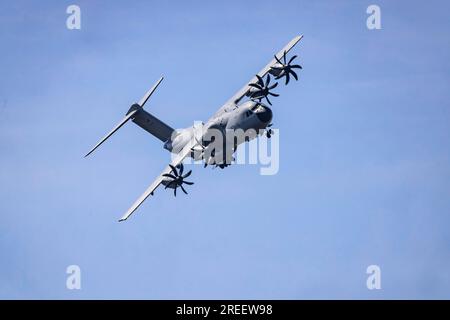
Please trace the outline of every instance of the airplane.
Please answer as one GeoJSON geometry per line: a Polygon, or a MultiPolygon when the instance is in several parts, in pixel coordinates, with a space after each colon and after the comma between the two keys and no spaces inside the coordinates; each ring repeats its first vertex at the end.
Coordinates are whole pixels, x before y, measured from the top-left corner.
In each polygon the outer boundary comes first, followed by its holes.
{"type": "MultiPolygon", "coordinates": [[[[196,160],[203,159],[205,167],[210,164],[223,169],[230,164],[230,159],[226,155],[224,148],[216,148],[206,155],[206,151],[211,143],[211,139],[206,144],[205,133],[214,130],[220,131],[241,129],[245,130],[250,129],[260,132],[264,129],[268,139],[274,132],[270,129],[273,115],[271,108],[266,104],[262,102],[263,98],[271,106],[269,96],[278,97],[271,90],[278,86],[278,82],[270,85],[271,75],[276,80],[284,78],[286,86],[292,77],[298,80],[298,76],[293,69],[302,69],[301,65],[292,65],[293,60],[298,56],[293,56],[287,61],[287,53],[304,37],[300,35],[295,37],[282,49],[276,54],[272,60],[234,95],[199,129],[194,126],[179,130],[175,130],[168,125],[142,108],[146,103],[162,81],[163,77],[159,79],[140,101],[131,106],[123,119],[92,148],[84,157],[87,157],[120,128],[130,120],[163,142],[164,148],[172,153],[172,159],[162,172],[125,213],[118,221],[123,221],[129,218],[136,210],[149,196],[153,196],[156,189],[161,185],[166,189],[173,189],[175,197],[178,188],[187,194],[182,184],[190,185],[194,183],[184,180],[191,175],[192,169],[184,174],[183,160],[187,157],[191,157],[196,160]],[[248,101],[242,102],[246,97],[248,101]]],[[[231,154],[238,148],[234,141],[230,152],[231,154]]],[[[244,138],[239,144],[249,140],[244,138]]]]}

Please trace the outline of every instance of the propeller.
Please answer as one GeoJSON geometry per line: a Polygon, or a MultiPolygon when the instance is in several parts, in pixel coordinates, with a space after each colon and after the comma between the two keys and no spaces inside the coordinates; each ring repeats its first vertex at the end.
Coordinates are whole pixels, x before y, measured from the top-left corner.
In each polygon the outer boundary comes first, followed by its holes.
{"type": "Polygon", "coordinates": [[[252,99],[258,99],[260,102],[262,98],[265,98],[270,105],[272,105],[268,97],[269,95],[277,97],[280,94],[276,94],[269,91],[277,87],[278,83],[272,84],[274,85],[269,86],[271,78],[268,74],[265,83],[261,76],[257,75],[256,76],[258,80],[257,83],[252,83],[248,85],[253,88],[255,88],[249,92],[249,97],[252,99]]]}
{"type": "Polygon", "coordinates": [[[256,104],[251,108],[251,111],[256,111],[254,110],[258,109],[259,106],[266,107],[268,106],[258,100],[254,99],[255,98],[250,98],[250,100],[254,103],[256,104]]]}
{"type": "MultiPolygon", "coordinates": [[[[195,137],[195,139],[198,145],[201,149],[202,150],[195,149],[198,147],[196,146],[191,148],[192,153],[193,152],[200,151],[203,155],[204,156],[204,153],[207,147],[195,137]]],[[[204,164],[204,168],[206,168],[208,164],[206,160],[207,159],[203,159],[205,160],[204,164]]],[[[213,152],[211,153],[214,153],[214,149],[213,152]]]]}
{"type": "Polygon", "coordinates": [[[290,65],[297,56],[295,55],[287,62],[286,56],[287,52],[285,51],[284,50],[283,58],[283,62],[276,56],[273,57],[277,60],[277,64],[271,67],[271,71],[270,72],[271,74],[276,76],[275,79],[277,80],[283,77],[285,77],[285,82],[286,86],[288,84],[290,79],[290,75],[291,75],[296,79],[294,80],[298,80],[298,76],[297,75],[292,69],[302,69],[302,66],[298,65],[290,65]]]}
{"type": "MultiPolygon", "coordinates": [[[[214,160],[216,149],[214,149],[211,151],[210,158],[213,158],[214,160]]],[[[204,167],[205,169],[208,165],[208,163],[209,159],[205,158],[204,159],[204,167]]]]}
{"type": "Polygon", "coordinates": [[[220,167],[219,168],[223,169],[231,165],[229,164],[216,164],[214,168],[220,167]]]}
{"type": "Polygon", "coordinates": [[[169,173],[163,174],[163,176],[172,179],[165,187],[165,189],[169,188],[169,187],[174,189],[174,196],[176,196],[176,191],[179,186],[185,194],[188,194],[185,189],[184,190],[183,184],[189,185],[193,185],[195,183],[183,180],[192,174],[192,170],[188,171],[187,173],[183,175],[183,173],[184,167],[182,163],[176,167],[172,165],[170,165],[171,169],[172,169],[172,173],[169,173]],[[180,168],[178,172],[177,167],[180,168]]]}
{"type": "Polygon", "coordinates": [[[271,137],[274,132],[270,127],[272,127],[273,123],[270,124],[266,127],[270,129],[266,129],[266,136],[267,138],[271,138],[271,137]]]}

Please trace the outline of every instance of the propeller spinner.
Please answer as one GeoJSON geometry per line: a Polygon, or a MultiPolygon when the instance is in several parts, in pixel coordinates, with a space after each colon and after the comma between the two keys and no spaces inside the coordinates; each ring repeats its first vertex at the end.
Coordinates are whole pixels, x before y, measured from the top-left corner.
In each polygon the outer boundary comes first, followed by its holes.
{"type": "Polygon", "coordinates": [[[287,52],[285,50],[283,56],[283,61],[282,61],[275,56],[274,57],[278,63],[273,66],[272,66],[270,71],[268,72],[274,76],[276,80],[281,79],[279,78],[285,77],[285,82],[286,86],[288,84],[290,79],[290,75],[291,75],[296,79],[294,80],[298,80],[298,77],[296,73],[291,69],[301,69],[303,68],[299,65],[290,65],[297,56],[295,55],[287,62],[286,56],[287,52]]]}
{"type": "Polygon", "coordinates": [[[271,106],[272,104],[268,97],[269,95],[277,97],[280,95],[271,92],[269,91],[277,87],[278,83],[272,84],[274,85],[269,86],[271,78],[268,74],[265,83],[264,80],[258,75],[256,75],[257,79],[258,79],[257,83],[252,83],[248,85],[252,88],[251,89],[247,95],[252,99],[258,99],[260,102],[264,97],[271,106]]]}
{"type": "Polygon", "coordinates": [[[192,170],[188,171],[187,173],[183,175],[183,173],[184,167],[182,163],[176,167],[175,167],[171,165],[170,166],[172,170],[172,173],[167,173],[162,175],[167,178],[161,182],[165,185],[165,189],[170,188],[174,189],[174,196],[176,196],[176,192],[178,187],[180,187],[182,191],[186,194],[188,194],[186,190],[184,189],[183,184],[189,185],[193,185],[194,183],[193,182],[185,181],[184,179],[191,175],[192,171],[192,170]],[[177,167],[180,168],[178,172],[177,167]]]}

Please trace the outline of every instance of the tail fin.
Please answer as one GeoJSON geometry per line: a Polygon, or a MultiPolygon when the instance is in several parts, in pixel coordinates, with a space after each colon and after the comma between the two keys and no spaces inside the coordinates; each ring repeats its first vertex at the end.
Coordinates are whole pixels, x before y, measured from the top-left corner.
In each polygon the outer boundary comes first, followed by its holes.
{"type": "Polygon", "coordinates": [[[143,97],[140,101],[132,106],[129,110],[126,116],[106,135],[84,156],[87,157],[95,150],[113,134],[125,124],[129,120],[134,117],[133,122],[137,118],[142,118],[141,114],[146,114],[150,115],[142,109],[144,105],[159,85],[163,79],[162,76],[155,84],[143,97]]]}

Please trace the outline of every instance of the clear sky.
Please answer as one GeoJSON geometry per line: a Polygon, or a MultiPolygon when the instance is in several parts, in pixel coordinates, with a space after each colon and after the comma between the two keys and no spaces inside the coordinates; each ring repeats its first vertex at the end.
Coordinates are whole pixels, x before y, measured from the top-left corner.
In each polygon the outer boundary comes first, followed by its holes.
{"type": "Polygon", "coordinates": [[[292,299],[327,298],[450,298],[450,89],[449,1],[255,1],[142,1],[124,2],[100,1],[0,1],[0,151],[0,298],[149,298],[153,299],[276,298],[292,299]],[[205,120],[271,59],[272,55],[298,34],[306,36],[294,50],[304,68],[299,81],[276,89],[282,96],[273,99],[274,125],[280,129],[280,172],[273,176],[261,176],[257,165],[236,166],[221,170],[195,166],[189,196],[159,192],[123,224],[117,220],[166,165],[169,155],[158,140],[132,123],[124,127],[88,159],[82,158],[92,145],[107,132],[162,74],[166,79],[145,107],[175,128],[190,126],[194,120],[205,120]],[[82,290],[66,289],[66,267],[74,264],[81,267],[82,290]],[[366,8],[373,2],[381,7],[382,30],[368,30],[366,8]],[[66,6],[76,3],[81,9],[81,30],[66,29],[66,6]],[[366,289],[366,268],[373,263],[381,268],[381,290],[366,289]]]}

